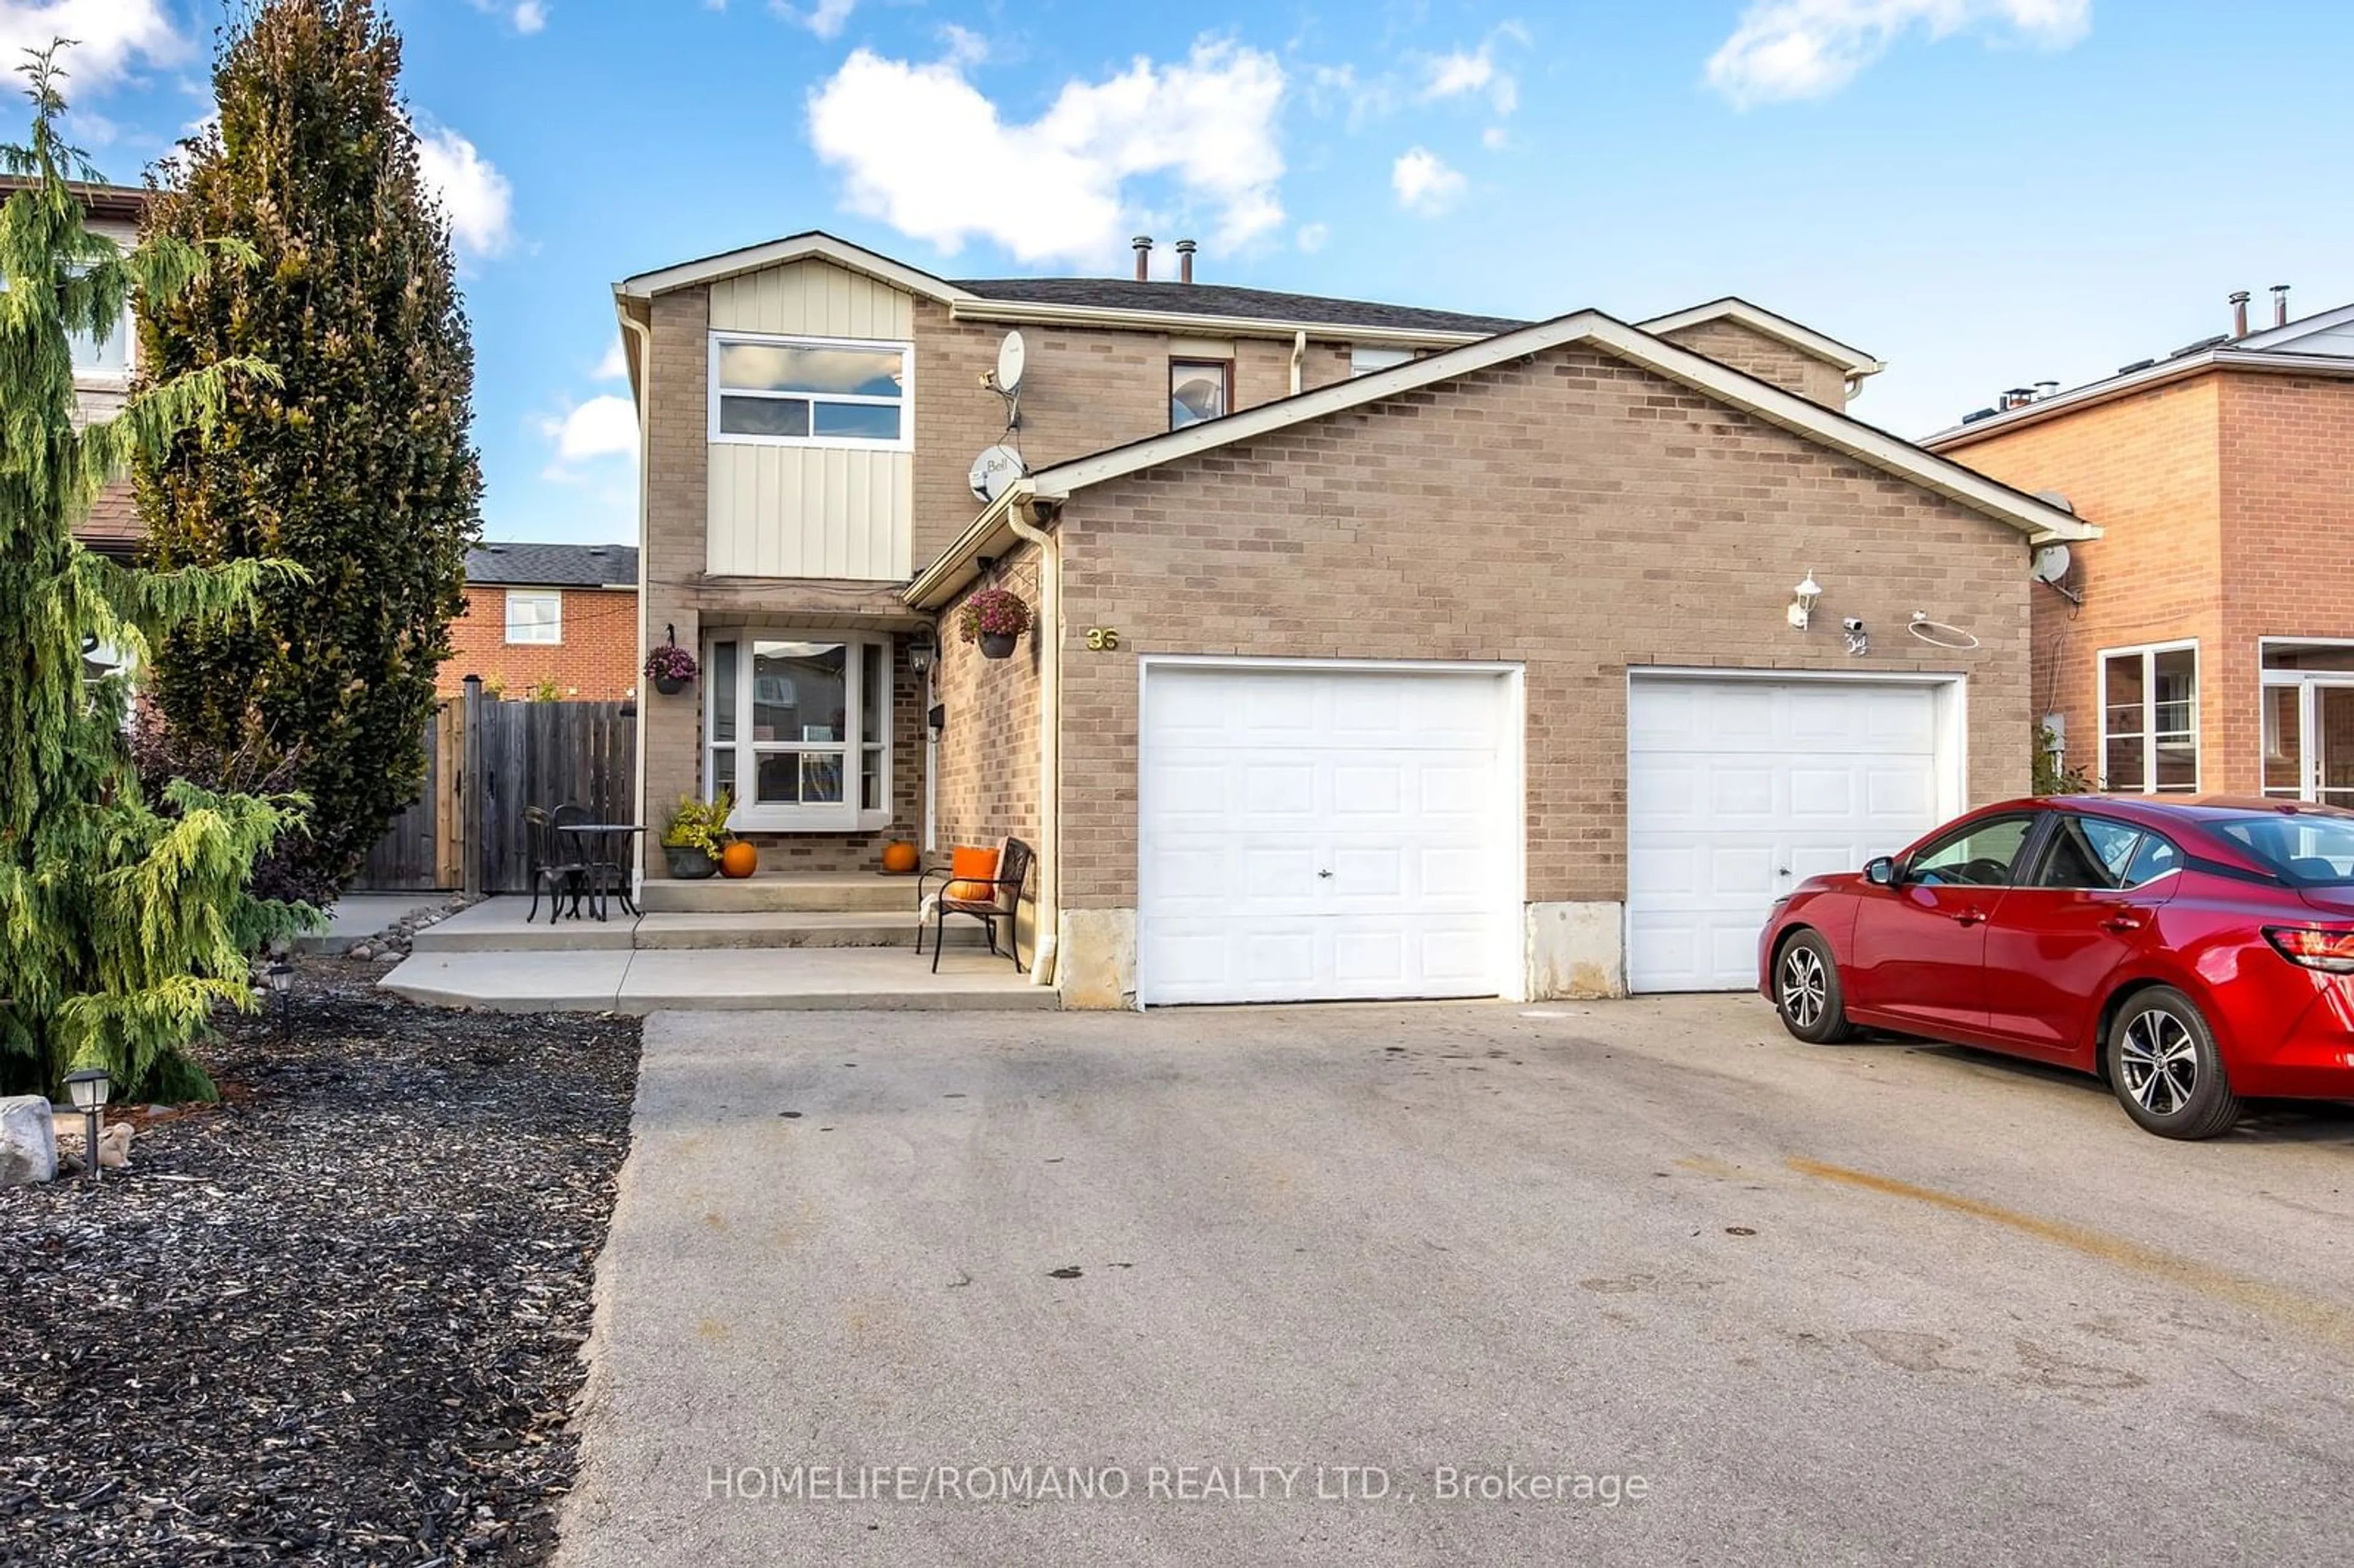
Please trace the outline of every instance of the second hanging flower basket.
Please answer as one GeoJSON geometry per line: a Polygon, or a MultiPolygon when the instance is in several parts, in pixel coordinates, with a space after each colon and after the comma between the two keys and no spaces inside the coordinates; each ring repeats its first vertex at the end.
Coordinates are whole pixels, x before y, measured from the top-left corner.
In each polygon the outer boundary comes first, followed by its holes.
{"type": "Polygon", "coordinates": [[[646,659],[644,673],[658,692],[666,694],[675,694],[694,681],[699,672],[697,662],[688,651],[673,642],[654,647],[646,659]]]}
{"type": "Polygon", "coordinates": [[[1031,610],[1025,601],[1009,590],[985,588],[970,596],[958,610],[957,624],[962,641],[978,644],[984,657],[1002,660],[1013,654],[1019,638],[1032,627],[1031,610]]]}

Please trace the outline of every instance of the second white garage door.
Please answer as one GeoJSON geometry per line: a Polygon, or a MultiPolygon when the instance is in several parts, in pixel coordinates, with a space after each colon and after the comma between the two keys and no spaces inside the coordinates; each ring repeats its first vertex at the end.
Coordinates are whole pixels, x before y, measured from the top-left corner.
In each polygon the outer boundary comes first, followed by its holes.
{"type": "Polygon", "coordinates": [[[1868,858],[1901,848],[1956,808],[1942,705],[1955,700],[1951,686],[1910,683],[1638,675],[1629,693],[1628,974],[1634,991],[1746,990],[1756,983],[1755,943],[1772,901],[1810,874],[1859,868],[1868,858]]]}
{"type": "Polygon", "coordinates": [[[1158,662],[1147,667],[1140,741],[1138,994],[1144,1004],[1489,996],[1511,990],[1517,944],[1519,830],[1510,682],[1500,672],[1224,666],[1158,662]]]}

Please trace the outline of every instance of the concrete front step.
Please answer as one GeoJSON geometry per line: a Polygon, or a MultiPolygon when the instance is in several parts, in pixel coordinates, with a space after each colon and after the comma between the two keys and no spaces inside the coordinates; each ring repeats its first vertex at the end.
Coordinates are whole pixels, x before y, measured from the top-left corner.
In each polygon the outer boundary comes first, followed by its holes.
{"type": "MultiPolygon", "coordinates": [[[[904,948],[913,951],[917,925],[912,910],[890,913],[764,911],[706,913],[649,913],[637,925],[634,946],[641,950],[816,948],[904,948]]],[[[977,921],[952,920],[946,933],[948,949],[985,946],[983,934],[977,921]]]]}
{"type": "Polygon", "coordinates": [[[912,913],[916,904],[916,877],[874,874],[843,876],[758,875],[744,879],[714,878],[692,881],[652,877],[645,882],[638,901],[648,914],[739,914],[770,912],[843,913],[912,913]]]}
{"type": "Polygon", "coordinates": [[[831,948],[759,951],[726,950],[421,953],[408,958],[378,983],[394,993],[424,1004],[507,1012],[616,1012],[641,1015],[659,1011],[838,1010],[861,1011],[1052,1010],[1060,1002],[1053,988],[1034,985],[1001,959],[960,949],[945,954],[938,974],[911,953],[880,949],[831,948]]]}

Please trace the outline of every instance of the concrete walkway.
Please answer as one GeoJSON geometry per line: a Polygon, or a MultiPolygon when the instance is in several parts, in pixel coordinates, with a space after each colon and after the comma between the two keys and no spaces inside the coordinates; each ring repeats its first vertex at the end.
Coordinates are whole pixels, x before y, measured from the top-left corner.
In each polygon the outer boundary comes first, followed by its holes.
{"type": "Polygon", "coordinates": [[[346,894],[329,911],[327,927],[322,931],[307,933],[296,938],[297,951],[334,956],[348,952],[353,947],[376,936],[415,911],[440,908],[451,895],[439,893],[412,894],[346,894]]]}
{"type": "Polygon", "coordinates": [[[1058,1005],[1055,991],[1034,983],[1003,958],[952,946],[943,953],[938,974],[908,947],[665,949],[635,951],[627,946],[629,927],[619,922],[604,930],[621,938],[622,945],[568,950],[415,951],[378,983],[418,1003],[504,1012],[614,1012],[642,1015],[660,1011],[827,1010],[881,1011],[1044,1010],[1058,1005]]]}
{"type": "Polygon", "coordinates": [[[2354,1552],[2347,1389],[2354,1342],[2354,1108],[2268,1107],[2229,1139],[2190,1147],[2141,1134],[2094,1080],[1915,1043],[1798,1045],[1754,996],[1522,1007],[1480,1004],[914,1019],[663,1015],[649,1022],[629,1153],[599,1275],[578,1482],[563,1508],[561,1568],[829,1564],[1883,1563],[2344,1563],[2354,1552]]]}

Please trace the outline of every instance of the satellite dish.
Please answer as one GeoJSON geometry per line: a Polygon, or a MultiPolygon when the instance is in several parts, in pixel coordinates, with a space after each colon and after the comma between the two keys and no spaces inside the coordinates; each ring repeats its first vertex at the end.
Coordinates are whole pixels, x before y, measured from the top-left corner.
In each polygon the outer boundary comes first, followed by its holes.
{"type": "Polygon", "coordinates": [[[1007,446],[993,445],[981,451],[973,461],[969,473],[969,483],[975,498],[985,503],[992,503],[1001,497],[1008,487],[1026,471],[1021,453],[1007,446]]]}
{"type": "Polygon", "coordinates": [[[997,389],[1009,394],[1018,391],[1024,370],[1026,356],[1024,342],[1019,330],[1008,332],[1001,344],[995,374],[997,389]]]}
{"type": "Polygon", "coordinates": [[[2039,548],[2032,557],[2031,575],[2034,580],[2055,586],[2068,575],[2072,563],[2072,555],[2066,545],[2054,543],[2039,548]]]}
{"type": "Polygon", "coordinates": [[[2070,514],[2075,514],[2073,503],[2065,493],[2056,490],[2044,490],[2034,493],[2034,498],[2070,514]]]}

